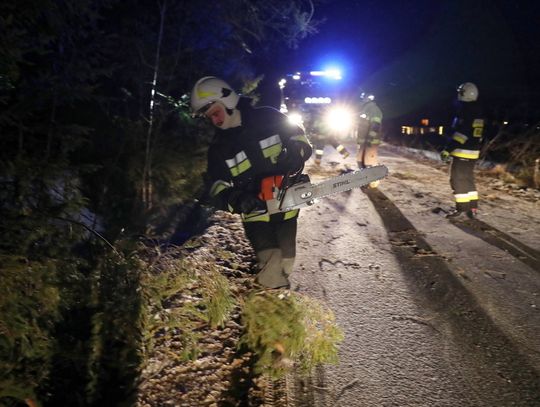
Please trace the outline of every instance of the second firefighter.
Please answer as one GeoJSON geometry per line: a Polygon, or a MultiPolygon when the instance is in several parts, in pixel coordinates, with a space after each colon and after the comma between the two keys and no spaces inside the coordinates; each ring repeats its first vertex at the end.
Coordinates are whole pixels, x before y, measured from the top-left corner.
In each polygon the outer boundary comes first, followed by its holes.
{"type": "MultiPolygon", "coordinates": [[[[357,117],[357,142],[358,146],[357,159],[357,164],[359,169],[364,168],[378,164],[378,148],[381,143],[382,112],[374,100],[374,96],[363,93],[360,96],[360,102],[357,117]]],[[[370,187],[374,188],[378,186],[379,180],[370,184],[370,187]]]]}
{"type": "Polygon", "coordinates": [[[455,202],[455,210],[446,216],[450,218],[477,217],[479,196],[475,185],[474,168],[480,154],[480,149],[484,134],[485,119],[478,101],[478,87],[473,83],[467,82],[460,85],[457,89],[457,105],[456,114],[452,123],[449,142],[441,153],[442,161],[452,160],[450,170],[450,184],[454,194],[455,202]]]}

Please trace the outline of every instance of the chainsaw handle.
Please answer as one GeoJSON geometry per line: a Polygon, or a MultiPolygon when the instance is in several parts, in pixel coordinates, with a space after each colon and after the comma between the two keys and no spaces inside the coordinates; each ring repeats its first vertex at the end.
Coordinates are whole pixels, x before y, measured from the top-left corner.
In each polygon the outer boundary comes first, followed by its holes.
{"type": "Polygon", "coordinates": [[[283,196],[283,195],[289,186],[290,184],[290,172],[287,172],[285,176],[284,176],[277,196],[277,200],[280,202],[283,196]]]}
{"type": "Polygon", "coordinates": [[[280,210],[282,209],[282,202],[288,188],[299,182],[309,182],[309,175],[299,172],[292,175],[292,177],[289,172],[285,175],[276,175],[263,178],[260,183],[260,191],[258,195],[259,199],[268,203],[270,201],[276,201],[280,210]]]}
{"type": "Polygon", "coordinates": [[[260,200],[267,201],[275,199],[274,194],[277,188],[279,191],[283,184],[283,176],[276,175],[278,176],[271,176],[263,178],[261,182],[260,192],[258,196],[260,200]]]}

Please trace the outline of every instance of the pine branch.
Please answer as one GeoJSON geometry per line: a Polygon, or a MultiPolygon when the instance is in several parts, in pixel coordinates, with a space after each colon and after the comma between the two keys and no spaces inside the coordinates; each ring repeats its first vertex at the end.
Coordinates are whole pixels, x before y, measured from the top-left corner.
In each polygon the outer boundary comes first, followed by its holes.
{"type": "Polygon", "coordinates": [[[116,249],[105,237],[95,230],[83,223],[75,220],[62,217],[58,217],[56,216],[52,218],[81,226],[87,230],[92,233],[106,243],[115,253],[115,254],[120,255],[120,254],[116,249]]]}

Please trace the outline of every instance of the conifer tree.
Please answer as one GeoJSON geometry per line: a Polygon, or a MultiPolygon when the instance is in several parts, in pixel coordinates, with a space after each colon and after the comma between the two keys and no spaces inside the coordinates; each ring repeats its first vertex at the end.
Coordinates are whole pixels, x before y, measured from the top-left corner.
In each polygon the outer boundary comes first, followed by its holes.
{"type": "Polygon", "coordinates": [[[240,88],[244,81],[257,77],[255,66],[280,45],[292,46],[311,30],[312,2],[303,0],[266,2],[261,0],[218,2],[209,9],[206,2],[176,0],[84,0],[73,2],[58,0],[10,0],[0,3],[0,277],[3,284],[0,294],[0,397],[31,398],[53,392],[50,401],[62,405],[76,405],[78,400],[93,400],[107,384],[105,379],[92,376],[114,365],[133,365],[135,358],[122,360],[122,354],[133,354],[132,349],[102,360],[96,352],[103,343],[136,347],[132,330],[118,333],[108,328],[120,325],[135,327],[137,267],[119,247],[131,253],[138,235],[145,232],[160,238],[160,223],[175,229],[178,214],[200,191],[206,146],[211,134],[205,126],[190,119],[184,96],[199,77],[210,74],[223,76],[240,88]],[[107,283],[105,288],[96,283],[96,279],[107,283]],[[69,387],[70,393],[62,394],[62,389],[69,387]]]}

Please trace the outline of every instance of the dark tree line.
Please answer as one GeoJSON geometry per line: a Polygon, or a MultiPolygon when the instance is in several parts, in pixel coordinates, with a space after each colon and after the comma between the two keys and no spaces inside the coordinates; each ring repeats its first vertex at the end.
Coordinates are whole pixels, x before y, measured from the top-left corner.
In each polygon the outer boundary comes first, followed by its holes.
{"type": "Polygon", "coordinates": [[[170,0],[8,0],[0,3],[0,247],[0,402],[15,405],[23,399],[39,400],[48,405],[98,405],[113,382],[124,399],[137,372],[137,318],[141,300],[137,296],[137,262],[132,259],[140,235],[159,238],[173,230],[181,214],[201,192],[209,128],[190,118],[185,94],[201,75],[220,75],[239,87],[258,92],[255,86],[270,63],[279,63],[281,51],[297,46],[304,37],[314,32],[313,0],[236,0],[217,2],[170,0]]]}

